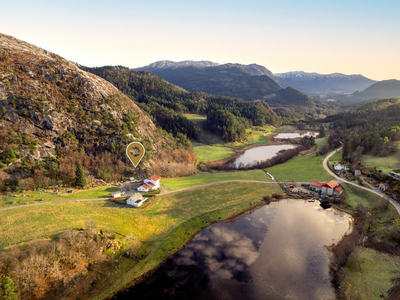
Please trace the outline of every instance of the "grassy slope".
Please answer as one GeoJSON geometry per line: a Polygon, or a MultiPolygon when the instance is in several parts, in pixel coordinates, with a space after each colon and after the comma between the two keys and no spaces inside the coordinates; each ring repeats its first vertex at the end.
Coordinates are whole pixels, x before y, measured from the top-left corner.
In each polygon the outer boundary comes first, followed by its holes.
{"type": "Polygon", "coordinates": [[[73,199],[88,199],[105,198],[109,198],[112,192],[120,190],[118,187],[105,186],[82,191],[78,191],[71,194],[56,195],[50,192],[42,192],[36,191],[16,193],[12,194],[20,197],[4,196],[0,197],[0,208],[35,203],[40,203],[52,201],[57,201],[73,199]],[[9,203],[13,201],[17,202],[14,205],[9,203]],[[43,197],[43,201],[39,200],[43,197]]]}
{"type": "Polygon", "coordinates": [[[249,171],[232,172],[216,173],[203,173],[193,176],[168,179],[163,179],[161,184],[172,190],[177,190],[183,188],[214,182],[218,181],[229,180],[247,180],[266,181],[270,181],[270,179],[263,171],[259,170],[253,170],[249,171]]]}
{"type": "Polygon", "coordinates": [[[113,229],[120,235],[124,236],[132,232],[143,241],[153,240],[176,227],[180,223],[199,214],[230,206],[240,205],[244,201],[255,198],[274,192],[279,192],[280,188],[276,185],[257,183],[234,183],[216,184],[205,189],[201,188],[158,197],[146,209],[135,209],[118,205],[108,201],[78,202],[65,202],[0,211],[0,219],[4,221],[0,222],[0,248],[37,238],[49,237],[71,227],[78,228],[83,227],[85,220],[92,219],[96,221],[99,227],[113,229]]]}
{"type": "MultiPolygon", "coordinates": [[[[378,299],[382,292],[385,296],[389,288],[393,286],[392,280],[396,275],[400,269],[400,257],[392,256],[370,249],[358,247],[349,257],[349,261],[345,270],[346,294],[349,299],[357,295],[361,299],[378,299]]],[[[374,236],[378,241],[387,240],[389,231],[395,226],[400,226],[400,218],[391,204],[386,212],[379,209],[380,197],[376,195],[347,184],[343,184],[347,197],[346,203],[353,209],[359,204],[365,205],[376,221],[375,224],[371,229],[370,235],[374,236]]]]}
{"type": "Polygon", "coordinates": [[[324,146],[328,144],[328,137],[322,137],[324,138],[319,138],[315,139],[315,142],[318,147],[318,149],[320,149],[324,146]]]}
{"type": "Polygon", "coordinates": [[[291,159],[283,164],[280,164],[267,169],[272,175],[280,181],[294,181],[298,182],[321,181],[327,181],[333,178],[326,172],[322,166],[322,162],[325,156],[317,156],[314,154],[309,155],[300,157],[295,157],[291,159]]]}
{"type": "Polygon", "coordinates": [[[338,151],[329,159],[328,164],[330,167],[336,162],[341,162],[342,160],[342,150],[341,150],[339,151],[338,151]]]}
{"type": "Polygon", "coordinates": [[[362,159],[362,162],[366,164],[367,166],[372,167],[376,167],[378,171],[379,170],[380,170],[385,173],[391,172],[394,169],[399,169],[400,167],[400,152],[397,152],[397,153],[391,156],[383,157],[378,157],[370,155],[364,155],[362,159]]]}
{"type": "Polygon", "coordinates": [[[261,197],[265,195],[282,192],[278,184],[246,183],[225,183],[211,186],[206,189],[200,188],[157,197],[143,209],[136,209],[118,205],[108,201],[78,202],[63,202],[34,207],[26,207],[5,211],[0,211],[0,249],[10,245],[14,245],[34,239],[46,238],[51,237],[71,227],[83,227],[85,219],[95,220],[99,228],[112,228],[119,238],[133,232],[140,240],[146,244],[150,254],[135,265],[134,261],[121,257],[114,276],[104,280],[100,277],[100,285],[108,288],[92,299],[103,299],[109,297],[136,278],[156,267],[170,255],[184,246],[196,232],[216,221],[223,220],[235,215],[249,208],[262,203],[261,197]]]}
{"type": "Polygon", "coordinates": [[[372,249],[357,247],[350,257],[349,260],[348,267],[345,272],[348,289],[346,291],[347,299],[381,299],[380,295],[386,296],[388,291],[393,285],[392,279],[398,276],[400,267],[400,257],[388,255],[388,254],[378,252],[372,249]]]}
{"type": "Polygon", "coordinates": [[[203,162],[210,161],[214,161],[227,158],[232,156],[236,154],[235,153],[231,148],[221,146],[209,145],[204,144],[196,142],[192,142],[197,157],[197,161],[201,162],[202,160],[203,162]]]}

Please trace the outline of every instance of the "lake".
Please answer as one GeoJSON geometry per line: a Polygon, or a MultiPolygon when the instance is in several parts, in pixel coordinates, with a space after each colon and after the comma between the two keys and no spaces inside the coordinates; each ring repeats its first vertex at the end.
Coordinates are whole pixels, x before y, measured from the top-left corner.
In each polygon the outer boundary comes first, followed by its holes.
{"type": "Polygon", "coordinates": [[[296,145],[286,144],[284,145],[276,145],[260,146],[249,149],[244,152],[236,159],[231,163],[238,167],[240,163],[243,163],[244,165],[256,163],[257,161],[261,161],[266,160],[275,156],[279,151],[284,150],[291,149],[296,147],[296,145]]]}
{"type": "Polygon", "coordinates": [[[295,132],[291,133],[280,133],[274,136],[275,139],[292,139],[307,136],[311,137],[309,136],[317,137],[319,133],[317,132],[295,132]]]}
{"type": "Polygon", "coordinates": [[[181,250],[176,253],[157,269],[149,279],[116,295],[116,299],[237,299],[307,299],[314,300],[335,299],[334,289],[331,285],[329,271],[330,253],[325,247],[339,241],[350,228],[351,220],[347,215],[332,209],[322,209],[317,202],[312,203],[302,200],[285,200],[273,202],[244,215],[232,222],[214,224],[202,230],[181,250]]]}

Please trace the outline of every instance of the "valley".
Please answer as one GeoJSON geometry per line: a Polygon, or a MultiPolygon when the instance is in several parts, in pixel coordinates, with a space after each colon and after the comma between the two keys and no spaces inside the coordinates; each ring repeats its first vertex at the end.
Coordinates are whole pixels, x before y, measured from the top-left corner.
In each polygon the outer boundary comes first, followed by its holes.
{"type": "MultiPolygon", "coordinates": [[[[109,299],[120,291],[138,285],[153,273],[174,255],[180,256],[208,231],[248,220],[254,221],[262,211],[265,222],[242,225],[256,226],[261,248],[269,249],[276,256],[260,256],[273,269],[273,259],[280,257],[277,249],[268,248],[275,241],[282,240],[283,232],[271,230],[282,225],[293,231],[306,219],[318,222],[308,226],[323,236],[319,230],[347,222],[340,232],[314,247],[319,249],[314,268],[325,279],[310,288],[316,300],[320,287],[341,299],[351,299],[355,294],[366,300],[370,295],[395,299],[399,284],[395,281],[400,265],[400,220],[397,208],[400,197],[399,169],[400,111],[396,80],[376,82],[360,75],[321,74],[298,72],[274,74],[261,65],[221,64],[208,61],[160,62],[136,69],[120,66],[86,67],[5,34],[0,34],[0,244],[0,278],[11,278],[20,299],[109,299]],[[133,168],[125,154],[127,144],[141,142],[146,150],[138,168],[133,168]],[[311,182],[327,186],[333,179],[340,184],[338,194],[312,191],[311,182]],[[337,97],[337,101],[323,101],[332,94],[351,93],[361,98],[347,99],[337,97]],[[162,185],[138,193],[154,175],[162,185]],[[134,195],[145,198],[140,208],[127,204],[134,195]],[[271,211],[280,216],[274,222],[271,211]],[[264,235],[270,228],[273,236],[264,235]]],[[[298,244],[306,250],[293,261],[295,265],[306,259],[314,240],[308,230],[301,228],[308,245],[298,244]]],[[[269,288],[285,299],[285,289],[279,280],[269,288]]],[[[262,271],[258,268],[253,275],[241,273],[243,282],[262,271]]],[[[278,275],[285,279],[290,272],[289,268],[278,275]]],[[[289,252],[291,245],[282,243],[282,249],[289,252]]],[[[297,240],[295,233],[288,242],[297,240]]]]}

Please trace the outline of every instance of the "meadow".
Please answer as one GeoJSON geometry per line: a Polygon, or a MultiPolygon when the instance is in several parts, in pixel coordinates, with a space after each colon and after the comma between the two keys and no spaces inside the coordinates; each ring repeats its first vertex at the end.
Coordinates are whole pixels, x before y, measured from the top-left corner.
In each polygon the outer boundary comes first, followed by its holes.
{"type": "Polygon", "coordinates": [[[176,190],[193,186],[205,184],[219,181],[230,180],[244,180],[267,181],[271,181],[269,176],[268,176],[261,170],[253,170],[249,171],[226,172],[216,173],[200,173],[200,174],[188,177],[183,177],[167,179],[162,179],[162,185],[171,190],[176,190]]]}
{"type": "MultiPolygon", "coordinates": [[[[398,276],[398,272],[400,269],[400,257],[391,255],[368,248],[364,248],[357,246],[350,256],[345,269],[346,293],[348,300],[356,295],[361,299],[379,299],[381,295],[387,296],[387,290],[394,285],[393,279],[398,276]]],[[[347,198],[344,205],[341,206],[348,209],[354,210],[359,203],[366,207],[373,220],[368,231],[368,236],[373,237],[378,241],[382,241],[391,244],[390,233],[395,229],[399,228],[400,224],[400,217],[390,203],[387,209],[382,209],[382,198],[369,192],[347,184],[343,184],[347,198]]]]}
{"type": "Polygon", "coordinates": [[[110,201],[60,202],[36,206],[23,207],[10,210],[0,211],[0,248],[39,238],[50,238],[68,228],[83,228],[85,220],[95,220],[99,228],[112,228],[120,236],[125,236],[130,233],[137,235],[141,241],[149,241],[157,239],[161,235],[170,231],[182,222],[200,214],[228,207],[242,206],[267,194],[280,192],[279,186],[272,184],[236,182],[212,185],[206,188],[200,188],[156,197],[151,204],[144,209],[136,209],[116,204],[110,201]]]}
{"type": "Polygon", "coordinates": [[[325,156],[318,156],[314,153],[304,156],[297,156],[292,158],[286,162],[266,169],[266,171],[270,172],[277,180],[282,181],[309,182],[310,181],[328,181],[333,178],[323,169],[322,162],[325,156]]]}
{"type": "Polygon", "coordinates": [[[400,151],[395,154],[390,156],[384,157],[380,157],[369,155],[364,155],[362,158],[362,162],[368,166],[368,167],[375,168],[378,170],[380,170],[385,173],[389,173],[390,172],[394,169],[400,169],[400,151]]]}
{"type": "Polygon", "coordinates": [[[57,201],[76,199],[88,199],[109,198],[111,195],[111,193],[119,190],[119,188],[114,186],[104,186],[85,190],[74,190],[74,192],[70,194],[66,193],[56,194],[49,190],[45,191],[30,191],[15,193],[0,197],[0,208],[30,204],[57,201]]]}
{"type": "Polygon", "coordinates": [[[387,296],[387,292],[393,285],[393,278],[397,277],[400,269],[400,257],[391,255],[373,250],[368,248],[357,247],[349,259],[348,267],[345,271],[345,276],[348,288],[346,290],[347,299],[353,299],[357,295],[357,299],[379,299],[387,296]]]}

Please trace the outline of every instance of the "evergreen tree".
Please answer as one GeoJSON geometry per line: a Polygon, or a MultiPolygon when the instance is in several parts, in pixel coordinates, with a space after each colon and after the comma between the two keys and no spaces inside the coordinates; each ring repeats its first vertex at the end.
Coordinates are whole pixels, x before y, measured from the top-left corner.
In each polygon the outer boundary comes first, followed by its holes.
{"type": "Polygon", "coordinates": [[[76,164],[76,186],[84,187],[87,184],[85,175],[83,171],[83,169],[80,163],[78,161],[76,164]]]}
{"type": "Polygon", "coordinates": [[[15,292],[15,289],[13,280],[10,277],[6,276],[0,280],[0,299],[5,300],[15,300],[19,298],[15,292]]]}
{"type": "Polygon", "coordinates": [[[351,157],[351,145],[349,140],[346,140],[343,147],[342,155],[342,159],[346,161],[349,161],[351,157]]]}
{"type": "Polygon", "coordinates": [[[4,163],[8,164],[12,162],[16,157],[14,149],[8,145],[7,144],[4,150],[0,155],[0,159],[3,160],[4,163]]]}
{"type": "Polygon", "coordinates": [[[321,123],[319,130],[319,137],[321,138],[325,136],[325,129],[323,125],[321,123]]]}

